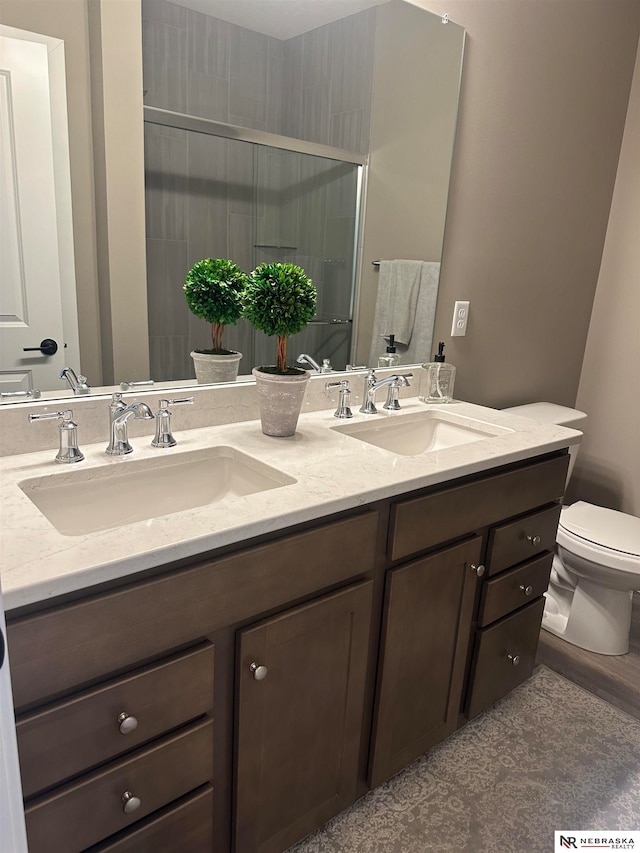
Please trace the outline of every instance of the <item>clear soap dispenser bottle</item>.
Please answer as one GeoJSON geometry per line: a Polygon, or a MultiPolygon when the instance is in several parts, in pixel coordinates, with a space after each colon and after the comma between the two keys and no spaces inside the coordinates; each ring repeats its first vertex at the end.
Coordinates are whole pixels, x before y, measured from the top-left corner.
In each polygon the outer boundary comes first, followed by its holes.
{"type": "Polygon", "coordinates": [[[389,334],[389,344],[386,348],[386,354],[379,355],[378,362],[378,368],[392,368],[398,365],[400,361],[400,357],[397,353],[395,345],[395,334],[389,334]]]}
{"type": "Polygon", "coordinates": [[[419,399],[426,403],[448,403],[452,401],[456,369],[454,365],[445,362],[444,351],[445,342],[438,342],[438,353],[434,355],[434,362],[423,364],[419,390],[419,399]]]}

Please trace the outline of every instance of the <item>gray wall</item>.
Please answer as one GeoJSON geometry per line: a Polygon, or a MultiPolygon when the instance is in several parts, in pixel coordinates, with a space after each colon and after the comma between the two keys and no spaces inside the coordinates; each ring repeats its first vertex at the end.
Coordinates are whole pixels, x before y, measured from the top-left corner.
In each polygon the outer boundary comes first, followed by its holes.
{"type": "Polygon", "coordinates": [[[601,261],[640,28],[640,4],[633,0],[423,0],[419,4],[444,14],[467,29],[461,105],[453,167],[435,338],[447,341],[448,360],[457,365],[456,395],[466,400],[499,407],[543,399],[571,406],[575,403],[596,284],[601,261]],[[468,336],[449,339],[454,300],[471,300],[468,336]]]}
{"type": "Polygon", "coordinates": [[[589,415],[569,492],[569,499],[578,498],[640,516],[640,240],[640,94],[640,52],[637,59],[633,85],[605,245],[578,392],[577,407],[589,415]]]}

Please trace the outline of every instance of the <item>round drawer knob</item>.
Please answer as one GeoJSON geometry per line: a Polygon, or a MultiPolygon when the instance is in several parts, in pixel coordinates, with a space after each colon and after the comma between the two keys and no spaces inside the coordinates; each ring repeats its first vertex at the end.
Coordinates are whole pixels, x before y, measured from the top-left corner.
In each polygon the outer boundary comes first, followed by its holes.
{"type": "Polygon", "coordinates": [[[541,541],[541,537],[537,535],[532,536],[527,534],[526,538],[530,543],[533,547],[537,547],[540,545],[541,541]]]}
{"type": "Polygon", "coordinates": [[[123,810],[126,814],[130,814],[136,811],[140,808],[141,804],[141,800],[137,797],[133,795],[131,791],[126,791],[121,798],[123,805],[123,810]]]}
{"type": "Polygon", "coordinates": [[[521,656],[517,655],[508,654],[507,657],[513,666],[518,666],[520,662],[520,657],[521,656]]]}
{"type": "Polygon", "coordinates": [[[486,570],[484,565],[480,564],[478,565],[472,564],[471,566],[471,570],[478,576],[476,577],[481,577],[484,575],[485,571],[486,570]]]}
{"type": "Polygon", "coordinates": [[[530,585],[524,586],[526,585],[520,585],[520,589],[524,594],[527,597],[531,595],[533,591],[533,587],[530,585]]]}
{"type": "Polygon", "coordinates": [[[124,735],[131,733],[137,728],[138,724],[137,718],[124,712],[118,716],[119,732],[124,735]]]}
{"type": "Polygon", "coordinates": [[[254,662],[250,666],[250,670],[252,673],[255,680],[259,681],[264,680],[267,676],[268,671],[266,666],[260,665],[254,662]]]}

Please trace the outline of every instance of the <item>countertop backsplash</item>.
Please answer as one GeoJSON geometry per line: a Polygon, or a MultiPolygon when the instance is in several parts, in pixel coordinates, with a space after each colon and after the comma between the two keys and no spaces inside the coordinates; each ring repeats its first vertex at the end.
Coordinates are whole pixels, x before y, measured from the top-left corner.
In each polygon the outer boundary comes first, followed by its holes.
{"type": "MultiPolygon", "coordinates": [[[[28,414],[39,414],[72,409],[74,421],[78,424],[78,442],[80,447],[102,441],[108,444],[109,422],[108,407],[112,397],[108,395],[77,397],[0,405],[0,457],[58,448],[58,440],[55,422],[27,423],[28,414]]],[[[255,383],[251,382],[202,387],[196,385],[183,388],[123,392],[123,400],[128,403],[140,399],[147,403],[155,414],[161,399],[179,399],[194,395],[194,405],[177,407],[173,413],[172,429],[179,431],[259,419],[257,395],[255,383]]],[[[325,383],[349,378],[351,389],[351,405],[355,414],[362,401],[365,373],[361,372],[337,373],[312,375],[306,389],[302,412],[306,413],[337,408],[338,389],[326,392],[325,383]]],[[[416,396],[418,387],[417,367],[399,367],[394,370],[376,369],[376,377],[383,378],[394,373],[414,372],[411,387],[399,389],[401,398],[416,396]]],[[[129,438],[153,436],[155,429],[155,421],[130,419],[129,424],[129,438]]],[[[386,392],[386,387],[378,392],[380,405],[384,403],[386,392]]]]}

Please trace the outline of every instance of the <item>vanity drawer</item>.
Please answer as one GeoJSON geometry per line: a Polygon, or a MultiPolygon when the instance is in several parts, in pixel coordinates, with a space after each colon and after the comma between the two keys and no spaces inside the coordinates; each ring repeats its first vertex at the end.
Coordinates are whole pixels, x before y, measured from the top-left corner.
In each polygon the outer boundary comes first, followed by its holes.
{"type": "Polygon", "coordinates": [[[186,797],[144,820],[136,827],[89,849],[86,853],[177,853],[216,853],[213,837],[213,788],[207,784],[203,789],[186,797]]]}
{"type": "Polygon", "coordinates": [[[544,605],[544,598],[540,598],[523,609],[488,627],[477,631],[470,677],[470,688],[466,704],[466,715],[471,718],[490,706],[528,678],[533,671],[544,605]]]}
{"type": "Polygon", "coordinates": [[[51,853],[55,851],[77,853],[122,829],[209,781],[213,771],[213,721],[207,718],[161,741],[61,789],[29,804],[25,811],[29,853],[51,853]],[[130,814],[124,812],[122,796],[126,791],[141,799],[141,806],[130,814]]]}
{"type": "MultiPolygon", "coordinates": [[[[410,500],[399,502],[392,509],[388,554],[393,561],[463,536],[499,521],[525,512],[533,507],[542,506],[560,499],[564,492],[568,459],[568,454],[535,463],[410,500]]],[[[532,553],[528,552],[518,559],[523,560],[532,553]]]]}
{"type": "Polygon", "coordinates": [[[531,557],[546,551],[553,551],[555,547],[557,528],[561,510],[561,504],[555,504],[547,509],[526,515],[511,522],[496,527],[490,532],[487,553],[486,565],[488,577],[531,557]]]}
{"type": "Polygon", "coordinates": [[[44,789],[98,765],[124,752],[212,710],[213,700],[214,647],[208,643],[193,650],[140,670],[18,719],[17,732],[24,798],[29,797],[44,789]],[[130,718],[122,724],[126,732],[121,732],[119,717],[124,713],[130,718]],[[127,731],[134,717],[138,726],[132,731],[127,731]]]}
{"type": "Polygon", "coordinates": [[[547,590],[553,557],[551,552],[529,561],[484,582],[481,595],[478,620],[479,627],[483,627],[505,616],[542,595],[547,590]]]}
{"type": "Polygon", "coordinates": [[[211,635],[219,629],[272,610],[369,572],[374,564],[378,537],[378,511],[368,511],[225,556],[203,561],[193,567],[172,571],[154,579],[132,583],[118,590],[88,597],[80,602],[61,606],[7,623],[7,634],[12,666],[13,695],[16,708],[21,711],[114,673],[211,635]]]}

